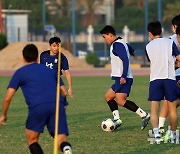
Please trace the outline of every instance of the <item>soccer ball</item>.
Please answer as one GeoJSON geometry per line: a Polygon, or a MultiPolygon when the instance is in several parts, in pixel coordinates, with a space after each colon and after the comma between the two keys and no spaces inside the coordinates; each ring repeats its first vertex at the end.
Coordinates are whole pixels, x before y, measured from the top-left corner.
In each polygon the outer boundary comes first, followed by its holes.
{"type": "Polygon", "coordinates": [[[102,130],[105,131],[111,132],[112,131],[115,129],[115,125],[113,121],[109,118],[107,118],[103,120],[101,126],[102,130]]]}

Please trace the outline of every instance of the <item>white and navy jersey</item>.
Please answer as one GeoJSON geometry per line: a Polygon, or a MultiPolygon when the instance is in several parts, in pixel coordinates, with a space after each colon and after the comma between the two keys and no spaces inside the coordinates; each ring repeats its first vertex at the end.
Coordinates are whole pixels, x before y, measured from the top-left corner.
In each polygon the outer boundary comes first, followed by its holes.
{"type": "MultiPolygon", "coordinates": [[[[58,69],[58,54],[57,54],[53,56],[50,55],[50,50],[49,50],[42,52],[40,56],[40,63],[45,65],[51,69],[55,70],[56,72],[58,69]]],[[[68,61],[66,57],[62,52],[61,54],[61,70],[68,70],[69,68],[69,67],[68,61]]],[[[62,72],[61,73],[62,75],[62,72]]]]}
{"type": "Polygon", "coordinates": [[[180,54],[178,49],[174,42],[170,39],[166,38],[157,38],[148,43],[146,47],[146,51],[147,57],[150,62],[150,81],[152,81],[158,79],[170,79],[175,80],[174,57],[180,54]]]}
{"type": "MultiPolygon", "coordinates": [[[[173,34],[175,35],[170,36],[170,40],[171,38],[178,47],[178,45],[179,43],[177,39],[177,34],[173,34]]],[[[175,70],[175,72],[176,76],[180,76],[180,68],[179,68],[175,70]]]]}
{"type": "Polygon", "coordinates": [[[129,58],[130,56],[128,46],[122,39],[116,39],[111,45],[110,49],[111,65],[111,74],[112,78],[116,77],[133,78],[130,67],[130,62],[129,58]]]}

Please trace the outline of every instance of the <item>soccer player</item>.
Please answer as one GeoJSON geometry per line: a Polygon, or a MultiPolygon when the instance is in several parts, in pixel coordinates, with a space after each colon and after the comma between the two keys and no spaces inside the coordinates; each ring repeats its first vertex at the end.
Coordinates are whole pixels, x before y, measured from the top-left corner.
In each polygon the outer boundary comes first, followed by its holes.
{"type": "Polygon", "coordinates": [[[115,128],[116,127],[117,128],[121,125],[122,121],[121,121],[118,109],[118,105],[127,108],[127,109],[136,113],[142,118],[142,125],[141,129],[143,129],[147,126],[148,122],[150,119],[150,114],[146,112],[136,105],[133,101],[127,100],[127,98],[129,95],[133,81],[133,78],[130,67],[130,63],[129,56],[130,56],[129,49],[127,43],[124,42],[122,38],[116,36],[116,34],[115,30],[112,26],[108,25],[106,25],[100,32],[102,35],[106,43],[110,45],[111,69],[111,76],[113,81],[114,79],[114,83],[111,87],[106,93],[105,95],[105,99],[114,117],[115,128]]]}
{"type": "Polygon", "coordinates": [[[146,49],[147,57],[150,62],[150,76],[149,97],[148,99],[151,103],[151,123],[153,128],[154,136],[155,134],[155,139],[157,143],[161,141],[161,137],[159,133],[158,122],[158,113],[160,101],[166,99],[167,101],[168,107],[169,121],[171,128],[171,138],[174,139],[177,126],[177,122],[176,101],[177,98],[176,93],[176,87],[174,63],[174,57],[176,57],[178,61],[179,59],[180,61],[180,53],[177,47],[174,42],[170,39],[166,38],[160,38],[160,36],[162,32],[162,27],[160,22],[159,21],[155,21],[148,24],[148,28],[147,26],[149,36],[151,40],[146,46],[146,49]]]}
{"type": "MultiPolygon", "coordinates": [[[[170,35],[170,39],[172,39],[180,51],[180,28],[179,30],[180,26],[180,15],[178,15],[176,16],[172,19],[172,30],[174,34],[171,37],[170,35]]],[[[164,134],[165,130],[164,132],[164,127],[165,121],[168,115],[168,107],[166,99],[162,105],[161,112],[160,110],[159,125],[159,130],[161,134],[164,134]]],[[[179,85],[180,81],[179,82],[180,78],[180,68],[176,67],[175,74],[176,72],[176,78],[177,86],[176,88],[178,100],[177,102],[177,106],[179,106],[180,102],[179,99],[180,101],[180,83],[179,85]]],[[[169,131],[171,129],[169,125],[168,128],[169,131]]],[[[168,132],[167,136],[169,134],[168,132]]]]}
{"type": "MultiPolygon", "coordinates": [[[[38,57],[38,50],[36,46],[32,44],[27,44],[24,48],[22,52],[25,65],[16,71],[12,77],[10,82],[6,93],[3,100],[2,108],[2,112],[0,118],[0,126],[5,124],[7,117],[7,112],[11,101],[18,88],[21,87],[23,93],[29,110],[27,119],[26,124],[26,137],[30,152],[33,154],[43,154],[43,151],[41,147],[38,143],[39,137],[43,130],[46,125],[51,136],[54,137],[55,125],[55,120],[56,98],[56,90],[57,76],[57,72],[53,71],[49,69],[45,66],[37,63],[38,57]]],[[[58,144],[59,148],[65,153],[68,151],[71,152],[71,145],[67,141],[67,135],[69,134],[68,129],[65,110],[64,108],[64,104],[61,100],[60,104],[60,108],[58,138],[58,144]]]]}
{"type": "MultiPolygon", "coordinates": [[[[45,65],[51,69],[52,69],[56,71],[58,70],[58,59],[59,45],[61,42],[60,38],[55,36],[55,37],[50,38],[49,42],[50,48],[50,50],[45,51],[41,53],[40,58],[40,63],[45,65]]],[[[66,57],[62,52],[61,55],[61,74],[62,76],[62,71],[63,69],[67,80],[68,87],[68,91],[67,91],[63,81],[60,77],[60,88],[66,103],[66,96],[69,94],[70,97],[73,98],[72,81],[71,74],[70,74],[68,61],[66,57]]],[[[68,105],[68,103],[65,104],[68,105]]]]}

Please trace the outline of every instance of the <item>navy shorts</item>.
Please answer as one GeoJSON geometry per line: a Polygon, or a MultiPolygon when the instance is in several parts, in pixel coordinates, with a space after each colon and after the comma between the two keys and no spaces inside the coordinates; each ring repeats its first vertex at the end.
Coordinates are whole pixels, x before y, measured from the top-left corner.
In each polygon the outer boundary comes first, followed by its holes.
{"type": "MultiPolygon", "coordinates": [[[[180,87],[176,86],[176,88],[177,98],[180,99],[180,87]]],[[[180,80],[180,76],[176,76],[176,83],[180,80]]]]}
{"type": "MultiPolygon", "coordinates": [[[[30,130],[32,130],[36,132],[42,133],[44,129],[45,126],[47,126],[47,128],[51,136],[54,137],[55,127],[55,104],[47,103],[43,103],[29,109],[28,117],[26,123],[26,128],[30,130]]],[[[69,133],[67,123],[66,113],[64,108],[64,104],[62,103],[60,103],[59,117],[58,134],[64,134],[68,135],[69,133]]]]}
{"type": "Polygon", "coordinates": [[[130,90],[131,92],[131,87],[133,83],[133,79],[131,78],[126,78],[126,83],[124,84],[120,84],[120,78],[115,78],[115,83],[111,86],[112,90],[116,93],[126,93],[129,97],[130,90]]]}
{"type": "Polygon", "coordinates": [[[160,101],[165,99],[171,102],[175,101],[177,99],[176,92],[176,82],[175,80],[167,79],[160,79],[156,80],[150,82],[149,92],[149,96],[148,100],[151,101],[160,101]]]}

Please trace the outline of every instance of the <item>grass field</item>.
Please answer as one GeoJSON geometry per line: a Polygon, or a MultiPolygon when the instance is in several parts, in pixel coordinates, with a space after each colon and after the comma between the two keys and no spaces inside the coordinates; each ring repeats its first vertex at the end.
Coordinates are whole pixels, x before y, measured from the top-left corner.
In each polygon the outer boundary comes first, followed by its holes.
{"type": "MultiPolygon", "coordinates": [[[[74,154],[117,154],[126,153],[130,154],[139,153],[158,153],[163,154],[176,153],[180,153],[180,144],[163,143],[156,145],[158,144],[150,144],[147,140],[148,131],[151,127],[150,122],[145,130],[141,131],[141,118],[134,113],[120,107],[120,112],[123,123],[119,129],[113,132],[103,132],[100,126],[102,120],[106,117],[113,118],[110,111],[104,100],[104,95],[108,88],[111,86],[112,82],[109,77],[73,77],[73,85],[75,97],[74,99],[69,99],[69,104],[67,111],[70,135],[68,139],[72,145],[74,154]]],[[[0,154],[28,154],[29,152],[25,138],[25,123],[27,115],[27,107],[20,89],[18,91],[12,100],[8,115],[8,120],[6,126],[0,127],[0,154]]],[[[149,80],[148,77],[134,77],[134,84],[129,99],[134,101],[142,108],[147,111],[150,111],[149,102],[147,101],[149,80]]],[[[41,144],[45,154],[53,154],[53,140],[45,129],[44,133],[41,135],[39,143],[41,144]]],[[[7,85],[11,77],[0,77],[0,95],[1,101],[5,93],[7,85]]],[[[180,110],[178,107],[178,113],[180,110]]],[[[179,118],[180,120],[180,113],[179,118]]]]}

